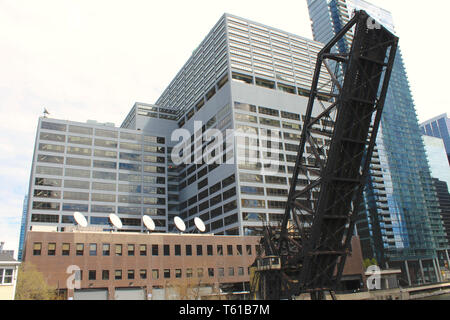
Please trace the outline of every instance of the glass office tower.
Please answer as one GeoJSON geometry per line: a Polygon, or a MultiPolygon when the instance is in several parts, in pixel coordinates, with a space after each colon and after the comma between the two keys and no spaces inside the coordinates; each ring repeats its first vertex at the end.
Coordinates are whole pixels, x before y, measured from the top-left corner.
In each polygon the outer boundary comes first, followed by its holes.
{"type": "MultiPolygon", "coordinates": [[[[437,251],[448,246],[440,215],[440,211],[437,207],[437,197],[433,185],[410,89],[400,49],[395,61],[377,143],[380,154],[380,166],[382,167],[384,184],[387,195],[387,204],[377,200],[377,189],[370,183],[377,178],[371,171],[371,177],[365,192],[367,221],[361,220],[359,226],[363,228],[362,240],[370,238],[376,257],[380,261],[392,266],[401,267],[404,272],[404,280],[411,284],[438,280],[437,251]]],[[[351,19],[354,10],[364,10],[391,31],[395,32],[392,16],[389,12],[364,1],[356,0],[307,0],[315,40],[326,43],[351,19]]],[[[346,51],[347,41],[343,39],[335,49],[337,51],[346,51]]]]}
{"type": "Polygon", "coordinates": [[[450,118],[447,117],[447,114],[443,114],[421,124],[420,127],[423,135],[439,138],[443,140],[444,142],[446,153],[450,165],[450,118]]]}

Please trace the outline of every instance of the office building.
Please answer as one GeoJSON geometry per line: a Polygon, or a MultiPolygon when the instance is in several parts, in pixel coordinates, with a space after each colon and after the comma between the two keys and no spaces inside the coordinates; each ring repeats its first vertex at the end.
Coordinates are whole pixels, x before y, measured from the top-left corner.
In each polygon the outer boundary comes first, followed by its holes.
{"type": "Polygon", "coordinates": [[[443,223],[447,233],[447,238],[450,242],[450,195],[449,191],[450,189],[448,186],[449,184],[444,181],[442,181],[438,179],[433,179],[434,184],[437,192],[439,202],[439,206],[441,210],[441,212],[443,223]]]}
{"type": "Polygon", "coordinates": [[[167,169],[165,135],[164,128],[170,128],[163,123],[167,120],[160,119],[160,126],[153,136],[151,131],[144,132],[119,128],[109,125],[104,125],[93,122],[81,123],[44,118],[39,119],[29,187],[27,231],[33,226],[47,225],[56,226],[59,231],[74,224],[73,212],[82,212],[91,226],[102,226],[106,229],[112,229],[108,219],[109,213],[116,213],[121,217],[124,226],[123,231],[131,231],[142,230],[142,215],[153,216],[157,231],[167,231],[166,215],[167,211],[167,169]]]}
{"type": "MultiPolygon", "coordinates": [[[[372,251],[380,262],[396,268],[402,268],[403,274],[409,284],[440,280],[435,275],[437,268],[437,250],[448,249],[448,244],[437,204],[437,197],[432,181],[411,93],[401,52],[399,49],[394,65],[381,123],[381,130],[378,135],[377,144],[380,155],[380,162],[387,198],[387,203],[379,201],[376,186],[371,185],[371,181],[376,180],[377,175],[371,172],[369,182],[365,192],[366,206],[366,214],[362,213],[358,225],[358,232],[364,243],[365,239],[372,241],[372,251]]],[[[388,11],[361,0],[307,0],[315,40],[326,43],[351,19],[354,10],[364,10],[390,31],[395,32],[392,15],[388,11]]],[[[351,39],[344,39],[334,48],[338,52],[346,52],[351,39]]],[[[363,250],[366,254],[371,251],[366,246],[363,250]]]]}
{"type": "Polygon", "coordinates": [[[447,162],[447,156],[443,139],[425,135],[421,137],[423,138],[428,161],[430,166],[431,172],[432,177],[441,180],[445,182],[450,186],[450,167],[447,162]]]}
{"type": "Polygon", "coordinates": [[[447,117],[447,114],[443,114],[421,124],[420,127],[423,135],[439,138],[444,141],[445,148],[447,155],[448,160],[450,166],[450,118],[447,117]]]}

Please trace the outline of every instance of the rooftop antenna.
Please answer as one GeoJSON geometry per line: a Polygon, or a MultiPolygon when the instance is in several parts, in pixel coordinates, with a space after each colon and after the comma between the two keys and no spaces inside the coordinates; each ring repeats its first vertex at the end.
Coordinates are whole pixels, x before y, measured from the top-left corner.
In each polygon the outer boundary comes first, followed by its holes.
{"type": "Polygon", "coordinates": [[[74,219],[78,225],[84,228],[87,227],[88,224],[86,219],[85,217],[82,213],[78,212],[74,212],[73,217],[74,215],[74,219]]]}
{"type": "Polygon", "coordinates": [[[112,225],[115,227],[115,231],[117,231],[117,229],[121,229],[123,226],[123,225],[120,218],[115,214],[110,214],[109,217],[109,219],[112,225]]]}
{"type": "Polygon", "coordinates": [[[198,231],[202,233],[206,231],[206,227],[202,219],[198,217],[195,217],[194,219],[194,223],[198,231]]]}
{"type": "Polygon", "coordinates": [[[156,227],[154,222],[152,218],[146,215],[144,215],[142,219],[144,224],[146,227],[148,231],[148,234],[150,231],[154,231],[156,227]]]}
{"type": "Polygon", "coordinates": [[[174,219],[174,222],[176,227],[180,232],[184,232],[186,230],[186,226],[184,222],[180,217],[176,216],[174,219]]]}

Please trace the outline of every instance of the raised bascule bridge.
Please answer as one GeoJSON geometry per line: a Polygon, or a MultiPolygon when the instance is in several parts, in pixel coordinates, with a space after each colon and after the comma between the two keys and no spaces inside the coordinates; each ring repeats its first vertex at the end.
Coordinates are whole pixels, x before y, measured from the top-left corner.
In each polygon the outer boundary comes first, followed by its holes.
{"type": "Polygon", "coordinates": [[[263,254],[255,261],[255,275],[252,282],[252,290],[257,299],[271,300],[288,299],[308,292],[313,300],[325,299],[326,292],[330,292],[333,298],[341,278],[346,258],[349,253],[356,217],[361,207],[362,195],[366,181],[379,127],[399,39],[363,11],[356,11],[352,19],[318,54],[317,61],[294,170],[284,216],[281,226],[265,226],[262,241],[263,254]],[[321,72],[329,73],[332,85],[324,85],[319,82],[321,72]],[[325,137],[332,140],[328,146],[319,146],[316,139],[325,137]],[[347,53],[337,53],[337,45],[349,48],[347,53]],[[300,183],[299,175],[308,180],[308,184],[300,183]],[[329,101],[324,103],[319,96],[329,96],[329,101]],[[318,130],[317,124],[327,125],[318,130]],[[331,88],[331,92],[324,92],[324,88],[331,88]]]}

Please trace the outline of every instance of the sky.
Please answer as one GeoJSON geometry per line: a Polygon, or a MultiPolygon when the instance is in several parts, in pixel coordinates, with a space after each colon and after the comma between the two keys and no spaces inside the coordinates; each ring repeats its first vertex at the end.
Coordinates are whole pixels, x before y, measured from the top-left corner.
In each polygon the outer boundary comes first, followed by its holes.
{"type": "MultiPolygon", "coordinates": [[[[0,181],[0,241],[6,241],[5,248],[14,250],[18,248],[23,199],[28,190],[30,171],[38,119],[45,108],[50,112],[50,117],[84,122],[89,119],[114,123],[119,126],[135,102],[155,103],[158,98],[221,16],[226,12],[312,39],[311,25],[305,0],[244,0],[192,0],[188,1],[114,0],[0,0],[0,113],[0,181]]],[[[448,52],[450,45],[444,42],[448,37],[450,0],[430,0],[426,2],[415,0],[371,0],[370,2],[392,12],[420,122],[450,111],[450,97],[447,93],[449,81],[450,67],[439,53],[448,52]]]]}

